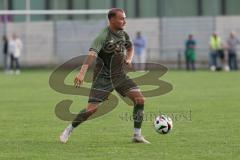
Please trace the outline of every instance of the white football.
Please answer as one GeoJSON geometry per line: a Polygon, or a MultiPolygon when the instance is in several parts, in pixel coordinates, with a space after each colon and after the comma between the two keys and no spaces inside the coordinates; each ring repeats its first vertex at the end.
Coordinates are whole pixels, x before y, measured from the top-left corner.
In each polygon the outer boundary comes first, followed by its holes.
{"type": "Polygon", "coordinates": [[[166,115],[162,115],[158,116],[155,118],[154,125],[156,132],[160,133],[161,134],[165,134],[169,133],[172,129],[173,127],[173,123],[171,118],[166,115]]]}

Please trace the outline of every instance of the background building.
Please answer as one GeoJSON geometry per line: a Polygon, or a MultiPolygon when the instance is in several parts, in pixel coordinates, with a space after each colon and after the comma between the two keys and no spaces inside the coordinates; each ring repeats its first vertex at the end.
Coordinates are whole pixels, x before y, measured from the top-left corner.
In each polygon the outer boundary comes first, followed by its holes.
{"type": "MultiPolygon", "coordinates": [[[[6,35],[10,35],[14,32],[18,33],[23,41],[24,46],[21,58],[21,63],[26,66],[43,66],[60,64],[76,56],[86,54],[92,40],[103,27],[107,25],[106,15],[107,9],[114,7],[119,7],[125,9],[128,18],[126,29],[133,39],[137,31],[141,31],[148,41],[148,61],[160,62],[170,67],[183,67],[184,59],[184,44],[188,34],[190,33],[194,34],[197,41],[197,66],[207,68],[209,59],[209,46],[208,44],[210,35],[216,30],[223,39],[224,42],[232,30],[236,31],[238,38],[240,34],[240,11],[238,8],[240,5],[240,0],[0,0],[0,36],[6,35]],[[35,15],[25,14],[1,15],[1,12],[5,9],[10,11],[41,10],[45,13],[45,11],[58,10],[72,11],[104,9],[105,11],[100,14],[41,14],[35,15]]],[[[3,45],[1,40],[0,45],[3,45]]]]}

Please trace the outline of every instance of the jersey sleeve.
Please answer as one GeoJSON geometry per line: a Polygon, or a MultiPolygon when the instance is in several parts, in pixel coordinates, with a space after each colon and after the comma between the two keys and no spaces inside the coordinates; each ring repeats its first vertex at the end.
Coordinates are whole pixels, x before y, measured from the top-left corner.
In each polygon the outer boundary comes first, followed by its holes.
{"type": "Polygon", "coordinates": [[[133,44],[133,43],[129,35],[125,32],[126,46],[125,44],[126,48],[127,49],[132,48],[133,44]]]}
{"type": "Polygon", "coordinates": [[[90,47],[89,51],[93,51],[97,53],[98,54],[103,47],[106,39],[106,34],[103,32],[101,33],[95,38],[90,47]]]}

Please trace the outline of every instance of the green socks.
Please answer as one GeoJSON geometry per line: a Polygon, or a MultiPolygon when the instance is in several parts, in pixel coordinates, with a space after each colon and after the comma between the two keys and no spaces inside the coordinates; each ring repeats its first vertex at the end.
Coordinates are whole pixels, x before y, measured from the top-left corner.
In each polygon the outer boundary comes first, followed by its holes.
{"type": "Polygon", "coordinates": [[[85,109],[81,110],[81,111],[73,121],[72,124],[73,127],[75,128],[80,124],[88,119],[94,112],[88,111],[86,110],[88,109],[85,109]]]}
{"type": "Polygon", "coordinates": [[[133,116],[134,124],[134,128],[141,128],[142,123],[143,119],[144,104],[136,104],[133,109],[133,116]]]}

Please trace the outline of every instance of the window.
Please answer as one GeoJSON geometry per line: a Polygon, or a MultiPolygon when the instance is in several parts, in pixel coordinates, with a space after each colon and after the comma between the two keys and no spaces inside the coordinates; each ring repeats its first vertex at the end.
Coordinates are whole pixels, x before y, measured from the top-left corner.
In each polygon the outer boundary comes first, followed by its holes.
{"type": "Polygon", "coordinates": [[[240,15],[240,11],[239,7],[240,5],[240,1],[238,0],[226,0],[226,14],[229,15],[240,15]]]}
{"type": "Polygon", "coordinates": [[[198,11],[197,4],[198,4],[197,0],[168,0],[161,3],[164,6],[159,6],[164,10],[163,12],[163,16],[175,16],[173,17],[180,16],[196,16],[198,15],[198,11]]]}
{"type": "Polygon", "coordinates": [[[152,0],[148,1],[144,0],[140,0],[140,17],[157,17],[158,15],[157,7],[161,8],[160,7],[162,6],[158,6],[157,1],[158,0],[152,0]]]}
{"type": "Polygon", "coordinates": [[[203,3],[203,15],[214,16],[220,15],[221,13],[221,7],[220,7],[221,5],[220,0],[203,0],[202,5],[203,3]]]}

